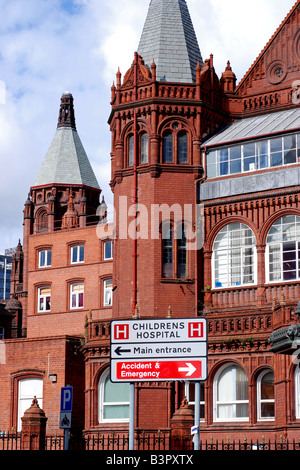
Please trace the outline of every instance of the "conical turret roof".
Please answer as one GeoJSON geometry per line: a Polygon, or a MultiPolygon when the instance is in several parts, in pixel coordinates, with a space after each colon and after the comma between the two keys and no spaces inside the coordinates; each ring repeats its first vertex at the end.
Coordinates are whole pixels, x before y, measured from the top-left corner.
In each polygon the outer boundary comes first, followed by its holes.
{"type": "Polygon", "coordinates": [[[86,153],[76,129],[73,102],[73,97],[71,93],[66,92],[62,95],[57,129],[48,151],[45,157],[39,172],[34,182],[33,187],[58,184],[69,185],[84,185],[93,188],[99,189],[98,183],[86,153]]]}
{"type": "Polygon", "coordinates": [[[184,82],[191,83],[196,81],[196,68],[198,61],[201,67],[203,62],[197,39],[187,5],[185,0],[151,0],[147,16],[138,48],[138,54],[143,58],[146,65],[150,68],[154,58],[156,68],[157,81],[180,82],[184,82]]]}

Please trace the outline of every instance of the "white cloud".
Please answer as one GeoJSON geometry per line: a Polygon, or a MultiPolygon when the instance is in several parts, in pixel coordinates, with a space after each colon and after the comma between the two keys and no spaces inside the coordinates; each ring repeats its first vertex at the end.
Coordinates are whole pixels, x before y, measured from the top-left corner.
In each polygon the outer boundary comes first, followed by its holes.
{"type": "MultiPolygon", "coordinates": [[[[150,0],[0,0],[1,21],[0,26],[0,79],[5,85],[5,103],[0,102],[0,162],[2,170],[0,192],[1,203],[0,208],[0,253],[22,240],[22,210],[29,190],[54,135],[58,114],[60,96],[67,89],[72,92],[74,98],[77,129],[107,200],[112,198],[109,186],[110,172],[110,134],[107,122],[110,111],[110,89],[119,66],[123,76],[132,63],[134,53],[137,49],[150,0]]],[[[222,73],[229,58],[236,74],[241,78],[293,4],[293,0],[254,0],[250,3],[236,0],[187,0],[204,60],[213,52],[217,74],[222,73]],[[242,9],[241,4],[245,4],[246,12],[242,9]]]]}

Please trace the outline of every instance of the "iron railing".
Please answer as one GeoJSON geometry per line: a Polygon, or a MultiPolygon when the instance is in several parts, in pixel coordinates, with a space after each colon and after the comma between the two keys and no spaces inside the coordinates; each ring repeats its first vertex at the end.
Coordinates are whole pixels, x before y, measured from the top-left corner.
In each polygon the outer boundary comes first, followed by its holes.
{"type": "MultiPolygon", "coordinates": [[[[231,441],[227,440],[200,440],[199,451],[252,451],[256,450],[265,451],[293,451],[300,450],[300,440],[290,440],[282,438],[278,440],[267,440],[263,439],[253,440],[236,440],[231,441]]],[[[94,451],[124,451],[128,450],[128,433],[113,432],[102,433],[98,433],[86,434],[82,436],[74,436],[70,433],[69,450],[94,451]]],[[[171,436],[170,432],[166,431],[140,431],[135,434],[135,450],[140,451],[166,451],[170,450],[175,451],[186,450],[193,451],[192,437],[185,436],[184,442],[171,436]]],[[[22,437],[21,433],[12,433],[0,432],[0,451],[11,450],[15,451],[22,449],[22,437]]],[[[54,451],[64,450],[64,436],[48,435],[43,441],[41,445],[41,450],[54,451]]]]}

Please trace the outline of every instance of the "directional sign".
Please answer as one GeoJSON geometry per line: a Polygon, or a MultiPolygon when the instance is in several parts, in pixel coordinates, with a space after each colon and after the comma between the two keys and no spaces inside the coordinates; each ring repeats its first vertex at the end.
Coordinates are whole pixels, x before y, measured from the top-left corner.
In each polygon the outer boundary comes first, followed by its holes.
{"type": "Polygon", "coordinates": [[[205,342],[181,342],[174,344],[166,344],[162,342],[158,343],[143,344],[129,343],[125,346],[121,345],[112,345],[111,356],[113,358],[119,359],[128,358],[155,358],[172,357],[187,358],[201,356],[205,356],[207,347],[205,342]]]}
{"type": "Polygon", "coordinates": [[[194,380],[192,381],[207,380],[207,341],[206,320],[202,318],[184,319],[155,319],[117,320],[111,322],[111,379],[114,382],[155,381],[194,380]]]}
{"type": "Polygon", "coordinates": [[[69,386],[65,387],[61,387],[61,398],[60,419],[60,428],[63,429],[67,429],[71,428],[72,407],[73,395],[73,387],[69,386]]]}
{"type": "Polygon", "coordinates": [[[128,382],[155,381],[198,380],[204,380],[206,377],[206,359],[194,358],[187,361],[169,360],[145,361],[128,360],[120,361],[113,361],[111,371],[112,381],[124,381],[128,382]]]}

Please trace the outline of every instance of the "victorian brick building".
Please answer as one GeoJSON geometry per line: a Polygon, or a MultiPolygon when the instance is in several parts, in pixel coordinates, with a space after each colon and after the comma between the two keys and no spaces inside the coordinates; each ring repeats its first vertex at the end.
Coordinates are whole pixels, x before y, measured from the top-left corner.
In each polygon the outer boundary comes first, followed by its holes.
{"type": "MultiPolygon", "coordinates": [[[[138,50],[123,78],[119,70],[111,91],[111,111],[109,122],[112,135],[111,180],[116,218],[112,226],[107,225],[105,203],[99,204],[100,191],[76,130],[72,95],[66,92],[62,97],[57,130],[37,178],[30,190],[24,211],[24,237],[14,256],[11,298],[0,318],[7,331],[0,363],[1,383],[0,428],[16,427],[32,396],[37,396],[48,419],[49,431],[58,431],[59,387],[69,384],[74,386],[74,427],[83,432],[127,432],[129,417],[129,384],[112,384],[109,376],[110,320],[127,318],[206,317],[208,326],[208,380],[201,385],[201,435],[203,439],[256,439],[298,436],[300,426],[299,369],[290,356],[273,354],[268,339],[274,330],[295,322],[294,311],[300,296],[300,234],[299,181],[300,115],[297,87],[300,64],[300,1],[295,4],[238,85],[228,61],[221,78],[215,73],[212,55],[203,61],[185,0],[151,0],[138,50]],[[203,243],[194,243],[200,230],[203,243]]],[[[170,431],[178,421],[178,412],[184,398],[193,406],[193,382],[152,382],[136,384],[136,430],[170,431]]]]}

